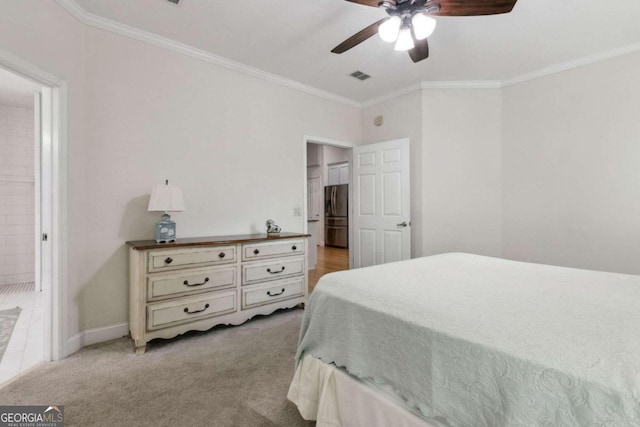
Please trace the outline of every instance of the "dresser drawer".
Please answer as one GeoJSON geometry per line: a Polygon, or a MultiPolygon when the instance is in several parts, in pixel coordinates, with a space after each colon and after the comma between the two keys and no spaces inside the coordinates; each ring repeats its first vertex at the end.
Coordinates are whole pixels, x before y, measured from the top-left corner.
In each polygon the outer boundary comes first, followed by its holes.
{"type": "Polygon", "coordinates": [[[296,258],[284,258],[267,262],[244,264],[242,267],[242,284],[245,285],[263,281],[277,280],[283,278],[302,274],[304,271],[304,258],[298,257],[296,258]]]}
{"type": "Polygon", "coordinates": [[[148,272],[166,271],[179,268],[192,267],[233,262],[236,258],[236,250],[235,246],[226,246],[222,247],[209,247],[182,249],[176,249],[160,251],[149,251],[148,272]]]}
{"type": "Polygon", "coordinates": [[[274,302],[304,295],[304,287],[305,281],[303,276],[296,279],[282,280],[254,286],[246,287],[242,289],[242,309],[247,309],[257,306],[269,304],[274,302]]]}
{"type": "Polygon", "coordinates": [[[147,301],[152,301],[168,297],[180,296],[180,294],[190,293],[236,286],[236,275],[237,271],[235,266],[227,266],[214,268],[179,270],[181,271],[151,275],[147,277],[147,301]]]}
{"type": "Polygon", "coordinates": [[[236,290],[225,291],[208,293],[195,296],[182,298],[165,302],[151,304],[147,305],[147,330],[151,331],[216,316],[234,312],[236,309],[236,290]]]}
{"type": "Polygon", "coordinates": [[[276,243],[248,244],[243,245],[243,260],[247,260],[260,259],[278,256],[289,255],[296,255],[304,253],[304,240],[288,240],[286,241],[280,241],[276,243]]]}

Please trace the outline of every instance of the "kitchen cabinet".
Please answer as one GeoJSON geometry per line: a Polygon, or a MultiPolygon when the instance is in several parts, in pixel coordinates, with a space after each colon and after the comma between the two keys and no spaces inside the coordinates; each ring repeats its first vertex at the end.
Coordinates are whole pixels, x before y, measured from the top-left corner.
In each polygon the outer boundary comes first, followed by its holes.
{"type": "Polygon", "coordinates": [[[328,165],[328,185],[332,185],[349,184],[349,163],[342,163],[338,164],[328,165]]]}

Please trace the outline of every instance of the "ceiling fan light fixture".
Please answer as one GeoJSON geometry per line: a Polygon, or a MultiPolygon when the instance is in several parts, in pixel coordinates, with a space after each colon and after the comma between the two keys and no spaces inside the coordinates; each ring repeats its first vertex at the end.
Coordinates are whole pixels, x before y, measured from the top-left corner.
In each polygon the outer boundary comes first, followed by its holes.
{"type": "Polygon", "coordinates": [[[436,21],[434,18],[425,15],[421,13],[416,13],[412,18],[412,24],[415,36],[417,40],[423,40],[429,37],[434,31],[436,27],[436,21]]]}
{"type": "Polygon", "coordinates": [[[391,43],[396,41],[400,30],[401,22],[401,18],[397,16],[393,16],[378,27],[378,33],[383,41],[391,43]]]}
{"type": "Polygon", "coordinates": [[[397,51],[406,51],[414,48],[413,38],[411,34],[411,29],[408,27],[404,27],[400,29],[396,43],[394,49],[397,51]]]}

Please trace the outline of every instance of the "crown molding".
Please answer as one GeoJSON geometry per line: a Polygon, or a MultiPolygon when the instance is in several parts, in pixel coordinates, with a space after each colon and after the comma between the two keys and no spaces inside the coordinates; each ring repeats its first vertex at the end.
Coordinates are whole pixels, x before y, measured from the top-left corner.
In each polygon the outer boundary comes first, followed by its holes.
{"type": "Polygon", "coordinates": [[[522,83],[599,62],[616,57],[640,51],[640,43],[633,44],[543,68],[538,70],[505,80],[453,81],[424,81],[366,101],[359,102],[286,78],[201,50],[173,40],[104,18],[86,11],[73,0],[54,0],[63,8],[82,23],[97,28],[137,40],[229,69],[254,77],[322,98],[355,108],[366,108],[389,101],[420,90],[437,89],[498,89],[522,83]]]}
{"type": "Polygon", "coordinates": [[[600,62],[617,57],[633,53],[640,52],[640,43],[633,44],[613,49],[609,51],[595,54],[547,67],[509,79],[503,80],[469,81],[423,81],[419,86],[413,85],[408,87],[364,102],[361,105],[364,109],[408,94],[417,90],[434,89],[499,89],[523,83],[540,78],[600,62]]]}
{"type": "Polygon", "coordinates": [[[488,80],[486,81],[424,81],[419,84],[410,86],[367,101],[362,102],[361,107],[366,108],[380,104],[409,94],[417,91],[433,89],[498,89],[502,87],[502,83],[499,81],[488,80]]]}
{"type": "Polygon", "coordinates": [[[167,38],[114,21],[88,12],[73,0],[56,0],[57,3],[78,20],[84,24],[143,42],[178,53],[182,54],[257,78],[274,83],[312,95],[352,107],[361,108],[360,103],[344,97],[286,78],[249,66],[167,38]]]}
{"type": "Polygon", "coordinates": [[[484,81],[423,81],[421,84],[421,89],[498,89],[502,87],[502,83],[499,81],[489,80],[484,81]]]}
{"type": "Polygon", "coordinates": [[[79,5],[73,0],[55,0],[57,4],[58,4],[62,7],[74,17],[82,22],[84,22],[86,15],[92,15],[87,12],[79,5]]]}
{"type": "Polygon", "coordinates": [[[640,43],[633,44],[613,49],[609,51],[595,54],[547,67],[509,79],[502,81],[502,87],[510,86],[526,82],[543,77],[555,74],[577,68],[620,56],[640,51],[640,43]]]}
{"type": "Polygon", "coordinates": [[[361,108],[365,108],[383,103],[409,94],[421,90],[421,84],[417,84],[392,92],[388,93],[384,95],[365,101],[360,104],[361,108]]]}

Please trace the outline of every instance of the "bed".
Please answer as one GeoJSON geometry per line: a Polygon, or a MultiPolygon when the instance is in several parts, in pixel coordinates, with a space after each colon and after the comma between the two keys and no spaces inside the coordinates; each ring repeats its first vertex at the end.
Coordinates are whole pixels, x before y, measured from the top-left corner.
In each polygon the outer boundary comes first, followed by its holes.
{"type": "Polygon", "coordinates": [[[451,253],[325,275],[310,296],[304,315],[296,358],[296,371],[288,395],[305,419],[317,419],[317,426],[390,425],[419,426],[489,426],[640,426],[640,276],[591,271],[519,262],[468,254],[451,253]]]}

